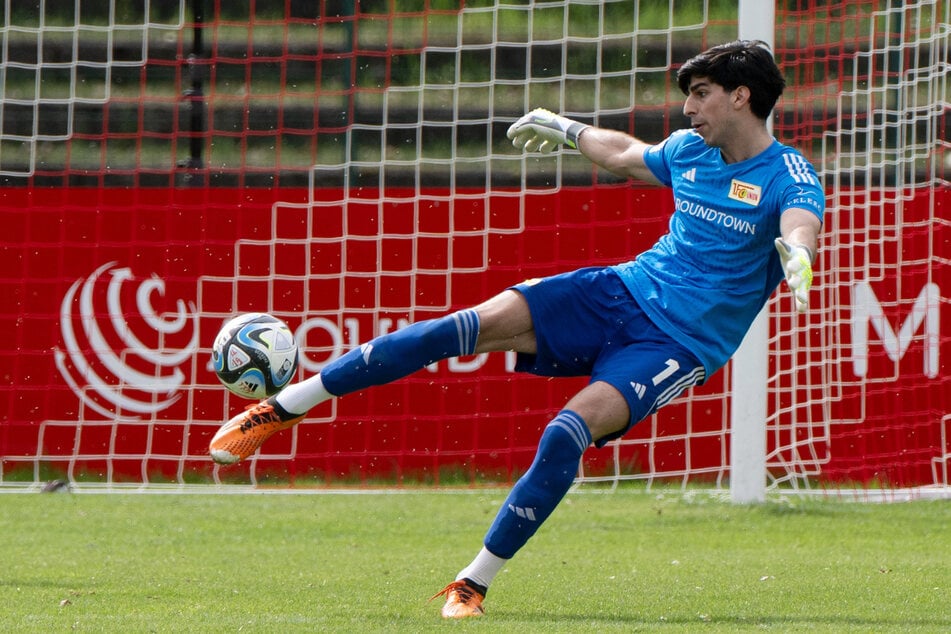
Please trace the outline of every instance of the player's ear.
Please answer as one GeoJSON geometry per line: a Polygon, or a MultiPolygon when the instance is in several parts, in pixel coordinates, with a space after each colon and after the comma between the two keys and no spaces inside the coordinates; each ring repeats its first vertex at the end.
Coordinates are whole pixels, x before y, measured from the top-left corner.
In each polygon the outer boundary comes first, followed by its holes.
{"type": "Polygon", "coordinates": [[[731,101],[735,109],[739,109],[750,103],[751,91],[747,86],[741,85],[732,91],[731,96],[731,101]]]}

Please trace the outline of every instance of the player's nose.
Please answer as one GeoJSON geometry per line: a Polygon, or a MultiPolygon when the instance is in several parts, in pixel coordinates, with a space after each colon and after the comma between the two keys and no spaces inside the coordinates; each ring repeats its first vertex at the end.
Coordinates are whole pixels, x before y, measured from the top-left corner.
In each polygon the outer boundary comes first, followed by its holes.
{"type": "Polygon", "coordinates": [[[688,97],[684,102],[683,109],[683,114],[688,117],[692,117],[697,111],[692,98],[688,97]]]}

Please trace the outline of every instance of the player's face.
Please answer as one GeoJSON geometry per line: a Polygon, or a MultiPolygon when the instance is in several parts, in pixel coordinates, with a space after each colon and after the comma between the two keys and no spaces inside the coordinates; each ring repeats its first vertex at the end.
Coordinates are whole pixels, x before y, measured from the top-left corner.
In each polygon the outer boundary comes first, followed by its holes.
{"type": "Polygon", "coordinates": [[[689,118],[693,129],[701,136],[708,145],[715,147],[721,147],[728,142],[733,132],[733,115],[735,111],[733,104],[733,93],[727,91],[721,86],[704,77],[694,77],[691,81],[683,109],[684,114],[689,118]]]}

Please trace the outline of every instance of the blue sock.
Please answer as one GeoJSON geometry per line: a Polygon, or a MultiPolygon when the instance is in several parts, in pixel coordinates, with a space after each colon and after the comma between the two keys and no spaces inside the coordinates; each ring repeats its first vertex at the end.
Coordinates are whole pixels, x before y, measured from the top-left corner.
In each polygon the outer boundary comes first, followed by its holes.
{"type": "Polygon", "coordinates": [[[474,309],[466,309],[440,318],[419,322],[378,337],[348,352],[326,366],[320,372],[321,380],[327,391],[336,396],[342,396],[372,386],[385,384],[413,373],[436,361],[452,357],[474,354],[479,331],[479,318],[474,309]]]}
{"type": "Polygon", "coordinates": [[[586,424],[578,414],[569,410],[562,410],[548,425],[542,435],[535,458],[530,468],[516,483],[495,519],[485,538],[485,547],[496,556],[506,559],[511,558],[531,537],[552,512],[570,488],[577,473],[581,457],[592,440],[586,424]]]}

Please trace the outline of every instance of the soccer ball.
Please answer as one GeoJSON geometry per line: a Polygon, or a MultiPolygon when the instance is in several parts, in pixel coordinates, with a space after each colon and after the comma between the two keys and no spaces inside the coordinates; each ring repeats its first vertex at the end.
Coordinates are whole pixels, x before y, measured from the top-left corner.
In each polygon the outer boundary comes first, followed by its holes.
{"type": "Polygon", "coordinates": [[[224,324],[215,339],[212,348],[212,363],[217,376],[223,385],[234,394],[247,399],[258,400],[274,395],[288,384],[296,372],[298,365],[298,347],[290,330],[284,322],[267,313],[250,313],[237,316],[224,324]]]}

